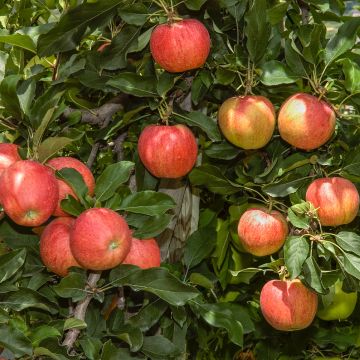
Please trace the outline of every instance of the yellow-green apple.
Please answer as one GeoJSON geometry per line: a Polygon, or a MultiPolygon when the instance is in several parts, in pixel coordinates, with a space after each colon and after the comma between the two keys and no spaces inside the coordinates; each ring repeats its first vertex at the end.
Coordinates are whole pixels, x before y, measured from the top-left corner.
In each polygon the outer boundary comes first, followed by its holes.
{"type": "Polygon", "coordinates": [[[138,142],[138,151],[140,159],[148,171],[153,175],[160,178],[179,178],[189,173],[195,164],[198,151],[195,137],[188,127],[179,124],[170,126],[160,125],[150,125],[144,128],[140,135],[138,142]]]}
{"type": "Polygon", "coordinates": [[[278,126],[281,138],[293,146],[303,150],[313,150],[325,144],[332,136],[335,130],[336,118],[335,113],[329,104],[312,95],[304,93],[296,93],[287,99],[283,104],[280,109],[278,117],[278,126]]]}
{"type": "Polygon", "coordinates": [[[184,19],[179,21],[169,21],[168,23],[158,25],[152,32],[150,39],[150,50],[155,62],[159,64],[162,68],[169,72],[181,72],[201,67],[205,63],[210,51],[210,36],[205,26],[199,21],[195,19],[184,19]]]}
{"type": "Polygon", "coordinates": [[[131,246],[131,232],[124,218],[113,210],[105,208],[93,208],[82,212],[75,221],[70,233],[70,247],[74,257],[82,267],[92,270],[104,270],[113,268],[122,263],[129,251],[131,246]]]}
{"type": "Polygon", "coordinates": [[[41,235],[40,242],[40,256],[45,266],[51,271],[60,276],[67,276],[69,267],[80,267],[80,266],[72,254],[70,247],[70,230],[74,223],[75,219],[70,217],[58,217],[49,223],[45,228],[41,235]]]}
{"type": "Polygon", "coordinates": [[[5,169],[14,163],[21,160],[21,158],[18,152],[18,145],[10,143],[0,143],[0,175],[2,174],[5,169]]]}
{"type": "Polygon", "coordinates": [[[330,293],[326,295],[323,295],[323,298],[329,297],[331,301],[325,307],[318,309],[317,315],[320,319],[329,321],[334,320],[343,320],[348,318],[353,312],[355,308],[357,301],[357,292],[346,293],[342,289],[342,281],[338,280],[330,289],[330,293]]]}
{"type": "Polygon", "coordinates": [[[246,251],[256,256],[264,256],[272,254],[278,251],[284,243],[288,234],[288,226],[285,218],[279,211],[273,210],[269,212],[266,208],[259,207],[257,208],[251,208],[245,211],[240,218],[238,225],[238,234],[240,242],[246,251]]]}
{"type": "Polygon", "coordinates": [[[270,140],[274,131],[276,120],[274,107],[268,99],[262,96],[249,95],[247,96],[240,96],[232,97],[224,101],[218,112],[218,123],[221,131],[227,140],[238,147],[245,149],[258,149],[264,147],[270,140]]]}
{"type": "Polygon", "coordinates": [[[143,269],[155,267],[159,267],[161,263],[160,249],[155,239],[152,238],[148,239],[141,240],[133,237],[132,239],[131,246],[130,250],[122,264],[130,264],[135,265],[143,269]]]}
{"type": "Polygon", "coordinates": [[[16,223],[20,225],[35,227],[40,225],[47,221],[55,210],[59,197],[59,192],[56,178],[52,170],[46,166],[32,160],[21,160],[16,162],[5,170],[0,178],[0,202],[3,206],[5,213],[16,223]]]}
{"type": "Polygon", "coordinates": [[[349,180],[339,177],[328,177],[314,180],[309,186],[306,192],[306,201],[311,202],[316,209],[321,224],[325,226],[336,226],[350,223],[354,220],[358,212],[359,206],[359,194],[354,184],[349,180]]]}
{"type": "Polygon", "coordinates": [[[263,287],[260,294],[260,307],[263,315],[267,322],[274,328],[278,330],[287,331],[301,330],[309,326],[312,322],[316,314],[318,306],[318,299],[317,294],[305,287],[298,278],[293,280],[272,280],[267,282],[263,287]]]}
{"type": "MultiPolygon", "coordinates": [[[[65,168],[71,168],[77,170],[81,174],[84,181],[88,189],[88,193],[91,197],[94,193],[95,185],[95,180],[93,175],[88,167],[84,163],[77,159],[72,157],[58,157],[50,160],[45,164],[53,169],[58,170],[65,168]]],[[[67,195],[72,195],[75,199],[77,197],[69,185],[63,180],[57,179],[59,190],[59,199],[58,204],[53,214],[55,216],[70,216],[65,211],[61,209],[61,201],[66,198],[67,195]]]]}

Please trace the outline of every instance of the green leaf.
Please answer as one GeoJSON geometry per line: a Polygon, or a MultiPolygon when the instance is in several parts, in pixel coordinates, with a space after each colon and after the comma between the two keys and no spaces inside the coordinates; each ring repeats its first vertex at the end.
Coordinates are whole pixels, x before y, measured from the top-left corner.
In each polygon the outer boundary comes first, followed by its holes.
{"type": "Polygon", "coordinates": [[[76,273],[71,273],[62,279],[59,284],[54,286],[53,288],[57,295],[64,298],[72,298],[75,302],[83,299],[86,295],[85,287],[86,283],[86,278],[84,274],[76,273]]]}
{"type": "Polygon", "coordinates": [[[35,54],[36,52],[36,48],[34,43],[30,37],[26,35],[16,34],[13,34],[9,35],[1,35],[0,38],[0,43],[4,43],[22,48],[31,52],[35,54]]]}
{"type": "Polygon", "coordinates": [[[85,202],[85,197],[88,193],[88,188],[84,181],[83,177],[82,176],[76,169],[72,168],[63,168],[61,169],[56,171],[56,177],[61,180],[62,180],[68,184],[74,192],[82,204],[86,203],[85,202]]]}
{"type": "Polygon", "coordinates": [[[205,4],[207,0],[185,0],[185,4],[188,9],[193,10],[200,10],[201,7],[205,4]]]}
{"type": "Polygon", "coordinates": [[[306,215],[301,216],[296,214],[291,207],[289,208],[288,209],[288,218],[291,224],[296,227],[299,228],[304,229],[308,229],[310,225],[310,221],[309,217],[305,216],[306,215]]]}
{"type": "Polygon", "coordinates": [[[275,60],[272,60],[262,64],[260,68],[262,72],[260,78],[260,80],[264,85],[271,86],[283,84],[288,84],[293,83],[299,79],[299,77],[291,72],[291,70],[285,65],[279,61],[275,60]]]}
{"type": "Polygon", "coordinates": [[[31,106],[34,99],[36,87],[36,81],[32,78],[23,81],[17,89],[17,96],[19,101],[20,107],[22,111],[25,115],[29,115],[31,106]]]}
{"type": "Polygon", "coordinates": [[[159,79],[157,85],[157,92],[159,96],[164,97],[170,89],[172,89],[176,81],[179,77],[178,75],[167,73],[169,72],[163,72],[159,77],[159,79]]]}
{"type": "Polygon", "coordinates": [[[59,337],[62,335],[59,331],[59,330],[54,327],[46,325],[41,325],[31,330],[31,335],[30,333],[29,337],[34,347],[37,347],[44,340],[53,337],[59,337]]]}
{"type": "Polygon", "coordinates": [[[171,220],[173,216],[172,214],[161,214],[163,215],[158,215],[149,217],[148,219],[142,222],[141,227],[140,227],[134,231],[133,236],[140,239],[145,239],[154,237],[160,235],[167,227],[171,220]]]}
{"type": "Polygon", "coordinates": [[[11,326],[5,325],[0,325],[0,346],[2,346],[9,350],[18,358],[22,357],[23,355],[27,355],[32,356],[32,345],[30,339],[24,335],[21,331],[11,326]]]}
{"type": "MultiPolygon", "coordinates": [[[[344,253],[342,257],[343,263],[343,267],[347,273],[351,275],[360,280],[360,257],[351,253],[345,252],[344,253]]],[[[340,258],[340,257],[341,256],[337,257],[340,258]]]]}
{"type": "Polygon", "coordinates": [[[135,164],[129,161],[123,161],[109,165],[108,165],[96,181],[95,194],[98,201],[104,201],[112,197],[120,185],[128,181],[131,173],[133,171],[135,164]]]}
{"type": "Polygon", "coordinates": [[[285,43],[285,59],[288,66],[294,74],[298,76],[304,77],[308,76],[300,54],[292,48],[291,40],[286,40],[285,43]]]}
{"type": "Polygon", "coordinates": [[[343,71],[345,76],[345,80],[344,84],[347,91],[351,93],[360,92],[360,66],[356,63],[352,61],[349,59],[346,59],[342,60],[343,67],[343,71]]]}
{"type": "Polygon", "coordinates": [[[144,360],[143,357],[138,357],[132,356],[129,350],[124,348],[120,348],[112,344],[111,340],[108,340],[104,345],[102,349],[101,360],[120,360],[118,359],[125,360],[144,360]]]}
{"type": "Polygon", "coordinates": [[[295,180],[283,183],[278,183],[270,185],[267,185],[262,188],[263,191],[270,196],[275,197],[284,197],[288,195],[296,192],[304,183],[304,178],[300,178],[295,180]]]}
{"type": "Polygon", "coordinates": [[[174,113],[174,118],[178,121],[186,124],[190,126],[194,126],[198,127],[204,131],[212,141],[221,141],[221,136],[215,120],[198,111],[192,112],[186,114],[182,114],[174,113]]]}
{"type": "Polygon", "coordinates": [[[21,78],[19,75],[10,75],[5,77],[2,81],[0,85],[0,104],[10,113],[16,118],[20,118],[22,117],[20,104],[17,93],[17,87],[19,82],[21,78]]]}
{"type": "Polygon", "coordinates": [[[335,239],[338,244],[343,250],[351,252],[355,254],[360,254],[360,236],[354,232],[342,231],[337,234],[335,234],[335,239]]]}
{"type": "Polygon", "coordinates": [[[46,34],[40,35],[37,48],[39,56],[47,56],[75,49],[80,42],[85,32],[94,30],[107,23],[116,13],[118,6],[122,4],[124,0],[104,0],[94,3],[84,3],[64,13],[59,22],[46,34]]]}
{"type": "Polygon", "coordinates": [[[94,360],[100,359],[99,358],[99,354],[103,344],[102,343],[100,339],[93,337],[87,336],[83,336],[79,341],[80,344],[85,355],[87,359],[94,360]]]}
{"type": "Polygon", "coordinates": [[[49,358],[55,360],[67,360],[69,359],[65,356],[61,354],[55,353],[46,348],[42,347],[36,347],[34,350],[34,354],[36,357],[45,358],[43,357],[49,358]]]}
{"type": "Polygon", "coordinates": [[[227,142],[224,142],[220,143],[213,143],[205,150],[205,154],[210,157],[216,159],[227,160],[231,160],[237,157],[241,152],[241,150],[227,142]]]}
{"type": "Polygon", "coordinates": [[[25,261],[26,255],[26,250],[24,249],[19,249],[0,256],[0,283],[1,283],[12,277],[14,274],[18,272],[23,265],[25,261]]]}
{"type": "Polygon", "coordinates": [[[141,214],[153,216],[158,216],[163,214],[167,211],[175,207],[176,203],[174,201],[169,195],[163,193],[147,190],[131,194],[124,199],[119,209],[125,211],[141,214]]]}
{"type": "Polygon", "coordinates": [[[128,4],[118,10],[118,12],[121,18],[128,24],[140,26],[144,25],[145,23],[148,19],[149,15],[148,16],[149,11],[147,7],[143,4],[139,3],[136,3],[132,4],[128,4]]]}
{"type": "Polygon", "coordinates": [[[38,161],[43,163],[45,162],[60,151],[61,150],[75,140],[65,137],[59,137],[55,136],[57,137],[49,137],[47,138],[39,145],[38,150],[38,161]]]}
{"type": "Polygon", "coordinates": [[[273,26],[281,22],[286,14],[289,5],[287,2],[283,2],[275,5],[271,8],[267,10],[267,16],[271,25],[273,26]]]}
{"type": "Polygon", "coordinates": [[[122,328],[115,330],[117,331],[113,335],[127,343],[130,347],[130,351],[133,352],[137,352],[142,347],[143,343],[143,334],[141,330],[140,329],[127,324],[128,325],[124,325],[122,328]]]}
{"type": "Polygon", "coordinates": [[[66,198],[61,201],[60,206],[61,204],[61,209],[66,212],[66,213],[75,217],[79,216],[82,212],[86,210],[84,206],[77,200],[72,196],[68,195],[66,198]]]}
{"type": "Polygon", "coordinates": [[[316,262],[312,257],[308,257],[304,263],[304,276],[307,283],[307,284],[317,292],[323,295],[326,291],[322,283],[321,276],[321,271],[318,264],[316,262]]]}
{"type": "Polygon", "coordinates": [[[177,355],[180,355],[181,351],[169,340],[163,336],[159,335],[151,336],[144,337],[144,342],[141,351],[152,359],[162,359],[166,360],[167,359],[172,358],[177,355]]]}
{"type": "Polygon", "coordinates": [[[299,236],[289,236],[286,241],[284,245],[284,258],[286,266],[290,274],[291,280],[299,276],[302,270],[303,265],[308,256],[310,248],[308,241],[305,237],[299,236]]]}
{"type": "Polygon", "coordinates": [[[67,319],[66,319],[64,324],[63,331],[65,331],[71,329],[85,329],[87,326],[86,322],[80,319],[74,318],[69,318],[67,319]]]}

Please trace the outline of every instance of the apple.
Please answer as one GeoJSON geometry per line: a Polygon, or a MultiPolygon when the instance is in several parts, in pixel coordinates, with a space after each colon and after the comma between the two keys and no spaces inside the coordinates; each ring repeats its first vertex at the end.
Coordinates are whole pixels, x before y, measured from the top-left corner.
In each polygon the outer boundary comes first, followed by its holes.
{"type": "Polygon", "coordinates": [[[303,285],[299,279],[292,280],[272,280],[267,282],[263,287],[260,294],[260,307],[263,315],[267,322],[274,328],[278,330],[287,331],[301,330],[309,326],[312,322],[316,314],[318,305],[318,298],[316,294],[303,285]]]}
{"type": "Polygon", "coordinates": [[[158,25],[152,32],[150,39],[150,50],[155,62],[159,64],[162,68],[169,72],[181,72],[201,67],[205,63],[210,51],[210,36],[205,26],[199,21],[195,19],[184,19],[179,21],[169,21],[168,23],[158,25]]]}
{"type": "MultiPolygon", "coordinates": [[[[72,157],[58,157],[50,160],[45,164],[53,169],[58,170],[65,168],[71,168],[77,170],[82,176],[84,181],[88,188],[88,193],[91,197],[94,193],[95,185],[95,180],[93,175],[88,167],[84,163],[77,159],[72,157]]],[[[77,199],[77,197],[69,185],[63,180],[57,179],[59,190],[59,200],[56,208],[53,214],[55,216],[70,216],[66,212],[61,209],[61,201],[67,197],[67,195],[71,195],[77,199]]]]}
{"type": "Polygon", "coordinates": [[[224,101],[218,112],[218,123],[221,131],[227,140],[234,145],[244,149],[258,149],[263,147],[271,140],[275,127],[276,120],[274,107],[268,99],[262,96],[249,95],[247,96],[240,96],[232,97],[224,101]]]}
{"type": "Polygon", "coordinates": [[[57,182],[53,172],[46,166],[32,160],[21,160],[16,162],[5,170],[0,178],[0,201],[3,206],[5,213],[16,223],[20,225],[35,227],[40,225],[49,219],[56,207],[59,197],[59,192],[57,182]]]}
{"type": "Polygon", "coordinates": [[[287,99],[283,104],[280,109],[278,117],[278,126],[281,138],[293,146],[303,150],[313,150],[325,144],[332,136],[335,130],[336,118],[335,113],[330,105],[314,96],[306,93],[296,93],[287,99]]]}
{"type": "Polygon", "coordinates": [[[131,246],[130,250],[122,264],[130,264],[135,265],[143,269],[155,267],[159,267],[161,263],[160,249],[155,239],[151,238],[152,239],[147,239],[141,240],[133,237],[132,239],[131,246]]]}
{"type": "Polygon", "coordinates": [[[70,233],[70,247],[74,257],[82,267],[92,270],[104,270],[113,268],[120,264],[125,258],[130,250],[131,244],[131,232],[124,218],[113,210],[105,208],[93,208],[82,212],[75,221],[70,233]]]}
{"type": "Polygon", "coordinates": [[[353,312],[355,308],[357,301],[357,292],[346,293],[342,289],[342,281],[338,280],[330,289],[330,294],[322,296],[325,297],[330,297],[331,302],[323,308],[320,308],[317,313],[318,317],[323,320],[343,320],[348,318],[353,312]]]}
{"type": "Polygon", "coordinates": [[[45,228],[40,237],[40,256],[43,263],[49,270],[62,277],[68,275],[68,269],[71,267],[80,267],[80,266],[72,254],[70,247],[70,230],[76,219],[68,217],[59,217],[50,222],[45,228]]]}
{"type": "Polygon", "coordinates": [[[328,177],[314,180],[309,186],[306,192],[306,201],[311,202],[316,209],[321,224],[325,226],[336,226],[350,223],[354,220],[358,212],[359,206],[359,194],[354,184],[349,180],[339,177],[328,177]]]}
{"type": "Polygon", "coordinates": [[[189,128],[183,125],[174,125],[170,126],[160,125],[148,125],[141,133],[138,142],[138,151],[140,159],[148,171],[156,177],[163,178],[179,178],[189,173],[195,164],[198,152],[197,145],[195,137],[189,128]]]}
{"type": "Polygon", "coordinates": [[[240,242],[246,251],[256,256],[264,256],[272,254],[278,251],[284,243],[288,234],[288,226],[285,217],[280,212],[273,210],[269,212],[266,208],[259,207],[257,208],[251,208],[245,211],[240,218],[238,225],[238,234],[240,242]]]}
{"type": "Polygon", "coordinates": [[[14,163],[18,161],[22,160],[18,152],[18,145],[17,145],[10,143],[0,143],[0,176],[6,168],[7,168],[14,163]]]}

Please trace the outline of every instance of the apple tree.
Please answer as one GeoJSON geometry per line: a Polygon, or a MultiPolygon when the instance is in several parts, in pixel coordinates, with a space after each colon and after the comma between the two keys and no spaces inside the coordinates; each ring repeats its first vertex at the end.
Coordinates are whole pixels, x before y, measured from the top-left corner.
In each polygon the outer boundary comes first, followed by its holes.
{"type": "Polygon", "coordinates": [[[360,322],[357,292],[360,288],[360,221],[359,217],[360,151],[359,135],[360,113],[360,16],[356,1],[319,0],[0,0],[0,172],[0,201],[2,207],[0,225],[0,355],[6,359],[134,359],[249,359],[277,359],[360,358],[360,322]],[[139,241],[138,249],[155,237],[140,266],[137,254],[126,260],[131,237],[139,241]],[[111,250],[122,249],[118,261],[105,263],[109,256],[98,244],[110,233],[111,250]],[[69,248],[55,246],[55,236],[59,232],[69,241],[76,261],[68,262],[69,248]],[[61,182],[67,189],[63,196],[48,190],[61,182]],[[58,158],[73,159],[81,165],[55,165],[58,158]],[[99,211],[113,214],[105,227],[99,211]],[[47,215],[39,223],[32,222],[44,210],[47,215]],[[186,35],[172,34],[186,24],[186,35]],[[25,209],[27,223],[19,219],[20,209],[25,209]],[[262,293],[265,284],[282,284],[262,293]],[[297,321],[287,314],[293,306],[297,321]],[[42,199],[35,209],[31,200],[42,199]],[[302,290],[294,291],[293,284],[300,284],[302,290]]]}

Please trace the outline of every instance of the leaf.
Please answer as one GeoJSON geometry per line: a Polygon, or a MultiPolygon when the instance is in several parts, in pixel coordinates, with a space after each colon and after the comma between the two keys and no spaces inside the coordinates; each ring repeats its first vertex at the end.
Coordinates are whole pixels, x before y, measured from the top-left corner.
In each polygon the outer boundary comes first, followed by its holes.
{"type": "Polygon", "coordinates": [[[343,257],[343,267],[347,273],[351,275],[360,280],[360,257],[356,255],[346,252],[344,252],[343,257]]]}
{"type": "Polygon", "coordinates": [[[16,34],[12,34],[10,35],[0,35],[0,43],[4,43],[22,48],[36,54],[36,48],[34,43],[30,37],[26,35],[16,34]]]}
{"type": "Polygon", "coordinates": [[[74,272],[61,279],[60,283],[52,287],[58,296],[65,298],[72,298],[75,302],[83,299],[86,295],[86,291],[84,290],[86,283],[86,278],[84,274],[76,273],[74,272]]]}
{"type": "Polygon", "coordinates": [[[83,351],[86,358],[91,360],[95,360],[99,359],[99,354],[103,344],[102,343],[100,339],[93,337],[87,336],[83,336],[79,341],[83,351]]]}
{"type": "Polygon", "coordinates": [[[124,199],[119,209],[125,211],[141,214],[153,216],[158,216],[163,214],[167,211],[175,207],[176,203],[174,201],[170,196],[164,193],[157,192],[149,190],[145,190],[147,191],[143,191],[131,194],[124,199]]]}
{"type": "Polygon", "coordinates": [[[144,360],[143,357],[136,357],[132,356],[129,350],[124,348],[120,348],[112,344],[111,340],[108,340],[104,345],[102,349],[101,360],[120,360],[118,359],[125,360],[144,360]]]}
{"type": "Polygon", "coordinates": [[[197,230],[190,235],[186,241],[184,252],[184,263],[186,267],[190,269],[197,265],[211,254],[214,249],[216,245],[217,236],[215,228],[211,227],[205,227],[197,230]]]}
{"type": "Polygon", "coordinates": [[[29,337],[34,347],[38,346],[43,340],[53,337],[60,337],[62,334],[54,327],[46,325],[41,325],[31,330],[29,337]]]}
{"type": "Polygon", "coordinates": [[[0,51],[0,82],[4,79],[6,71],[6,66],[9,56],[9,54],[3,51],[0,51]]]}
{"type": "Polygon", "coordinates": [[[67,168],[65,167],[55,172],[57,178],[61,180],[62,180],[69,185],[83,205],[85,202],[85,197],[88,193],[88,188],[84,181],[83,177],[76,169],[72,168],[67,168]]]}
{"type": "Polygon", "coordinates": [[[168,339],[161,335],[156,335],[154,336],[150,336],[144,337],[144,342],[141,351],[152,359],[162,359],[166,360],[167,359],[172,358],[177,355],[180,355],[181,351],[168,339]]]}
{"type": "Polygon", "coordinates": [[[94,30],[105,24],[116,14],[118,6],[123,3],[123,0],[103,0],[95,3],[85,3],[69,10],[62,16],[58,24],[55,25],[50,31],[45,34],[40,35],[37,48],[39,56],[46,56],[75,49],[80,42],[85,32],[94,30]]]}
{"type": "Polygon", "coordinates": [[[288,195],[296,192],[304,183],[305,178],[302,178],[283,183],[279,183],[270,185],[267,185],[262,188],[263,191],[270,196],[275,197],[284,197],[288,195]]]}
{"type": "Polygon", "coordinates": [[[325,64],[328,65],[338,58],[347,51],[351,49],[355,44],[357,37],[357,33],[360,27],[360,17],[355,17],[350,19],[340,26],[337,32],[329,41],[326,46],[325,51],[325,64]]]}
{"type": "Polygon", "coordinates": [[[345,77],[345,81],[344,83],[346,90],[352,93],[359,92],[360,90],[360,66],[356,63],[352,61],[349,59],[345,59],[341,61],[343,65],[343,70],[345,77]]]}
{"type": "Polygon", "coordinates": [[[260,80],[264,85],[271,86],[283,84],[288,84],[293,83],[299,79],[299,77],[291,72],[291,70],[285,65],[279,61],[275,60],[272,60],[262,64],[260,68],[262,72],[260,78],[260,80]]]}
{"type": "Polygon", "coordinates": [[[36,81],[32,78],[23,81],[17,89],[17,96],[19,101],[20,107],[22,111],[25,115],[29,115],[31,106],[34,99],[36,87],[36,81]]]}
{"type": "Polygon", "coordinates": [[[127,94],[133,95],[139,97],[157,97],[156,84],[156,79],[151,76],[141,76],[134,73],[125,72],[113,77],[107,81],[107,85],[111,86],[122,91],[127,94]]]}
{"type": "Polygon", "coordinates": [[[120,185],[128,181],[131,173],[133,171],[135,164],[129,161],[123,161],[109,165],[108,165],[96,181],[95,194],[98,201],[104,201],[112,197],[115,192],[120,185]]]}
{"type": "Polygon", "coordinates": [[[23,356],[23,355],[27,355],[32,356],[32,346],[31,342],[28,337],[27,337],[18,329],[13,327],[7,325],[0,325],[0,345],[11,351],[15,357],[19,358],[23,356]]]}
{"type": "Polygon", "coordinates": [[[130,5],[128,4],[118,10],[118,13],[121,18],[128,24],[140,26],[144,25],[147,20],[149,16],[148,14],[149,12],[148,8],[143,4],[138,3],[138,4],[135,3],[130,5]]]}
{"type": "Polygon", "coordinates": [[[38,161],[42,163],[46,162],[49,159],[56,154],[61,150],[75,140],[65,137],[48,137],[39,145],[38,150],[38,161]]]}
{"type": "Polygon", "coordinates": [[[0,283],[1,283],[12,277],[14,274],[18,272],[23,265],[25,261],[26,255],[26,250],[24,249],[18,249],[4,255],[0,256],[0,283]]]}
{"type": "Polygon", "coordinates": [[[117,338],[122,340],[127,343],[130,347],[130,351],[135,352],[139,351],[143,344],[143,334],[141,330],[140,329],[127,324],[128,325],[125,325],[121,328],[116,330],[114,334],[117,338]]]}
{"type": "Polygon", "coordinates": [[[44,355],[47,359],[48,358],[55,360],[67,360],[69,359],[65,356],[64,355],[55,353],[46,348],[42,347],[36,347],[34,350],[34,355],[37,357],[44,358],[44,355]]]}
{"type": "Polygon", "coordinates": [[[65,331],[71,329],[85,329],[87,326],[86,322],[83,320],[75,318],[69,318],[67,319],[66,319],[64,324],[63,331],[65,331]]]}
{"type": "Polygon", "coordinates": [[[210,157],[216,159],[227,160],[231,160],[237,157],[241,152],[241,150],[227,142],[224,142],[220,143],[213,143],[205,150],[205,154],[210,157]]]}
{"type": "Polygon", "coordinates": [[[305,279],[309,286],[319,293],[322,294],[326,293],[326,291],[322,283],[321,276],[321,271],[318,265],[315,260],[311,257],[307,258],[304,264],[304,275],[305,279]]]}
{"type": "Polygon", "coordinates": [[[193,10],[200,10],[201,7],[205,4],[207,0],[185,0],[185,5],[188,9],[193,10]]]}
{"type": "Polygon", "coordinates": [[[20,104],[17,93],[17,87],[21,77],[18,75],[10,75],[5,77],[2,81],[0,85],[0,102],[3,107],[16,118],[20,118],[22,117],[20,104]]]}
{"type": "Polygon", "coordinates": [[[342,231],[337,234],[335,234],[335,239],[338,244],[343,250],[351,252],[355,254],[360,254],[360,236],[353,232],[343,231],[342,231]]]}
{"type": "Polygon", "coordinates": [[[286,40],[285,43],[285,59],[288,66],[295,75],[303,77],[306,77],[307,75],[305,67],[303,63],[301,55],[296,51],[293,48],[291,44],[291,40],[286,40]]]}
{"type": "Polygon", "coordinates": [[[75,217],[79,216],[82,212],[86,210],[84,206],[77,200],[73,197],[73,196],[69,195],[64,199],[60,201],[61,209],[66,212],[66,213],[75,217]]]}
{"type": "Polygon", "coordinates": [[[140,227],[134,231],[133,236],[140,239],[146,239],[154,237],[160,235],[167,227],[171,220],[173,216],[172,214],[161,214],[163,215],[158,215],[149,217],[147,220],[143,221],[141,227],[140,227]]]}
{"type": "Polygon", "coordinates": [[[215,120],[198,111],[184,114],[173,113],[175,119],[182,123],[184,123],[190,126],[194,126],[198,127],[204,131],[212,141],[221,141],[221,136],[215,120]]]}
{"type": "Polygon", "coordinates": [[[299,276],[302,270],[303,265],[308,256],[310,248],[309,244],[306,238],[301,236],[289,236],[286,241],[284,245],[284,258],[286,266],[290,274],[291,280],[299,276]]]}
{"type": "Polygon", "coordinates": [[[236,271],[230,270],[231,275],[234,277],[236,277],[236,281],[244,283],[249,284],[251,279],[257,274],[260,272],[261,272],[261,270],[257,268],[247,268],[239,270],[236,271]]]}
{"type": "Polygon", "coordinates": [[[296,214],[291,207],[289,208],[288,209],[288,218],[291,224],[296,227],[299,228],[304,229],[308,229],[310,225],[310,218],[305,215],[301,216],[296,214]]]}

